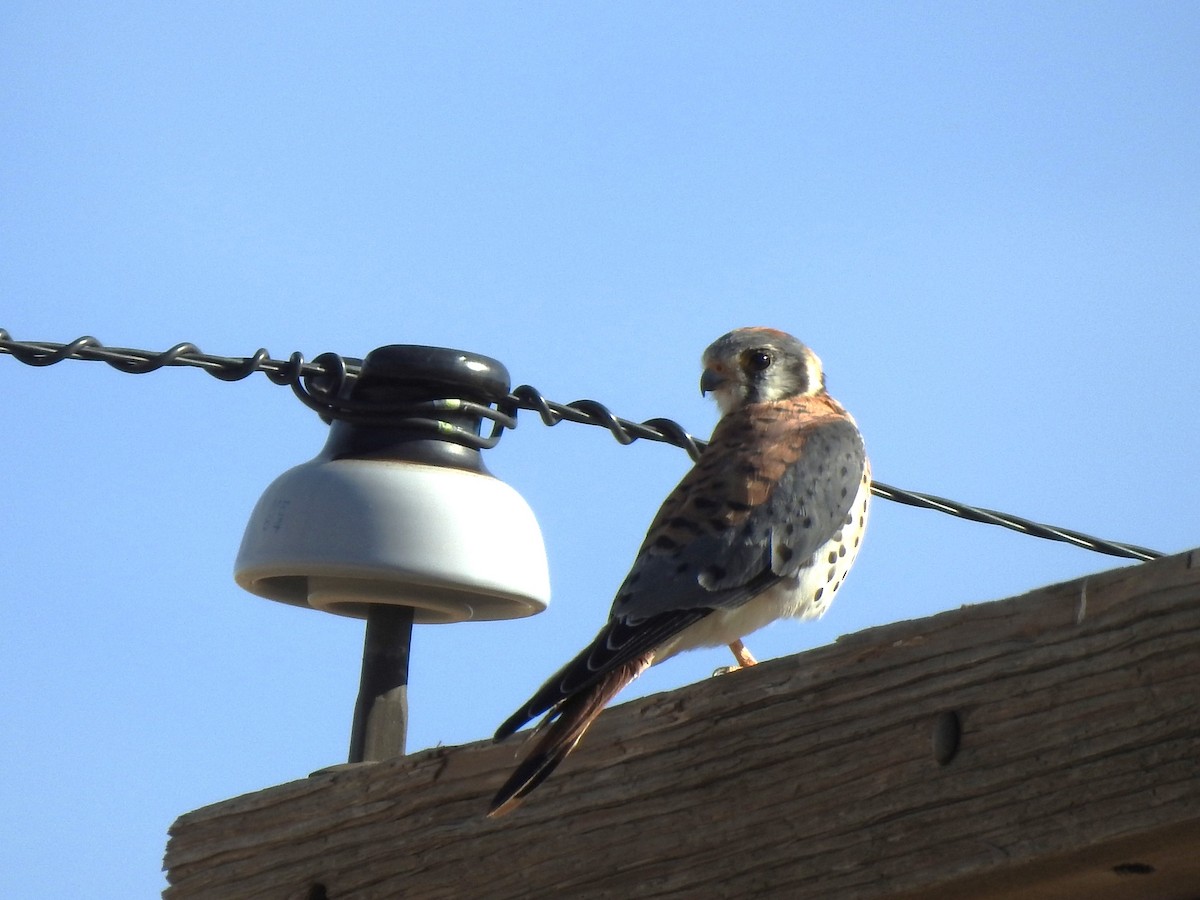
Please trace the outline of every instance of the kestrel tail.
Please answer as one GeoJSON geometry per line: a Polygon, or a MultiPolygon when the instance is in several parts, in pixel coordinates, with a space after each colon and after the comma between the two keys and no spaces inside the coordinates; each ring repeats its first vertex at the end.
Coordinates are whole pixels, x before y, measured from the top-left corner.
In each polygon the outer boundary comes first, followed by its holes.
{"type": "Polygon", "coordinates": [[[607,703],[646,668],[694,647],[729,645],[740,665],[754,663],[740,639],[779,618],[815,618],[824,613],[856,558],[866,523],[870,494],[870,471],[862,439],[851,415],[826,392],[823,371],[818,357],[797,339],[771,328],[743,328],[720,337],[702,355],[701,392],[713,394],[721,414],[706,450],[661,506],[595,640],[556,673],[495,734],[498,742],[538,715],[546,715],[532,735],[533,746],[495,796],[489,816],[508,813],[566,758],[607,703]]]}

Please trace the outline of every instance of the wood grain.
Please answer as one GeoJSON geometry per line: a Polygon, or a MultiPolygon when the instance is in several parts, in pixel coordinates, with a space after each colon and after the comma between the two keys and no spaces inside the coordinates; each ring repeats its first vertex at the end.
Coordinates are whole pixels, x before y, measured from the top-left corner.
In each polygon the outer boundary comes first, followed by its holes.
{"type": "Polygon", "coordinates": [[[574,755],[519,810],[498,821],[484,819],[487,802],[512,766],[521,739],[433,750],[319,774],[182,815],[170,829],[167,899],[242,898],[698,897],[879,898],[1196,898],[1200,892],[1200,553],[1192,552],[1037,590],[1026,595],[867,630],[814,650],[618,706],[603,714],[574,755]],[[961,725],[957,752],[946,759],[948,713],[961,725]]]}

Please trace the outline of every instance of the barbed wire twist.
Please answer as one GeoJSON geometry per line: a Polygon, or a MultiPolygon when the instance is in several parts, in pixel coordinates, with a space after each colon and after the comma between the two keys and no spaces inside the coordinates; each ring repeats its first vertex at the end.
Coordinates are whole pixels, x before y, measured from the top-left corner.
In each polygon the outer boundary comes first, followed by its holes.
{"type": "MultiPolygon", "coordinates": [[[[360,372],[363,360],[328,352],[307,361],[296,351],[285,360],[273,359],[267,350],[261,348],[249,357],[229,357],[206,354],[192,343],[181,343],[161,352],[107,346],[87,335],[66,343],[15,341],[5,329],[0,329],[0,351],[30,366],[45,367],[69,359],[99,361],[128,374],[146,374],[166,367],[193,366],[226,383],[241,380],[259,371],[279,386],[289,386],[299,399],[326,419],[357,419],[377,413],[347,399],[348,389],[360,372]]],[[[481,449],[494,447],[505,429],[516,428],[518,410],[534,411],[545,425],[554,426],[564,421],[606,428],[621,445],[642,439],[666,443],[684,449],[693,460],[698,459],[707,443],[692,436],[679,423],[667,418],[653,418],[638,422],[619,417],[597,400],[580,400],[565,404],[553,402],[531,385],[518,385],[494,408],[454,398],[419,405],[424,410],[467,409],[493,422],[490,435],[475,435],[459,428],[453,439],[481,449]]],[[[1035,537],[1062,542],[1103,554],[1146,561],[1164,556],[1163,552],[1131,544],[1103,539],[1070,529],[1044,524],[995,510],[976,507],[934,495],[901,489],[873,480],[872,494],[909,506],[941,512],[975,522],[1002,527],[1035,537]]]]}

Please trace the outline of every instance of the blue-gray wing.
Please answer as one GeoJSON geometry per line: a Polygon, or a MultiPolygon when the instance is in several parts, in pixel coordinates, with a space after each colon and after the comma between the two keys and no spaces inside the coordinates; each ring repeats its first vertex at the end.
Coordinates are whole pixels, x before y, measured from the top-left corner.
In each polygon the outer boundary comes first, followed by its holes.
{"type": "Polygon", "coordinates": [[[781,579],[793,576],[845,525],[867,466],[862,438],[850,417],[824,404],[814,412],[815,397],[799,397],[792,400],[746,407],[723,417],[700,459],[664,502],[649,529],[632,568],[614,600],[607,623],[588,646],[554,675],[497,733],[498,739],[576,692],[592,686],[609,671],[655,649],[715,609],[740,606],[781,579]]]}
{"type": "Polygon", "coordinates": [[[779,579],[796,575],[822,546],[845,527],[867,465],[861,434],[849,418],[826,418],[792,431],[760,426],[767,433],[760,440],[719,442],[715,433],[712,447],[667,500],[651,527],[636,560],[613,605],[610,617],[631,625],[680,609],[733,607],[742,604],[779,579]]]}

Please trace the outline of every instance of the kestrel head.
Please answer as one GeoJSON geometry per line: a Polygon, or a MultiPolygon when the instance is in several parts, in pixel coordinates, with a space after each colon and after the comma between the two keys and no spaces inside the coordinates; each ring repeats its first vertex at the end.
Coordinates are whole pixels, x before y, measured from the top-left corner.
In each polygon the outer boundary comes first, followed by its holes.
{"type": "Polygon", "coordinates": [[[712,393],[722,414],[726,414],[748,403],[775,401],[802,395],[815,395],[825,391],[824,376],[820,360],[810,349],[794,337],[778,330],[761,327],[749,327],[735,330],[719,338],[706,349],[702,357],[703,371],[700,384],[702,394],[712,393]]]}

